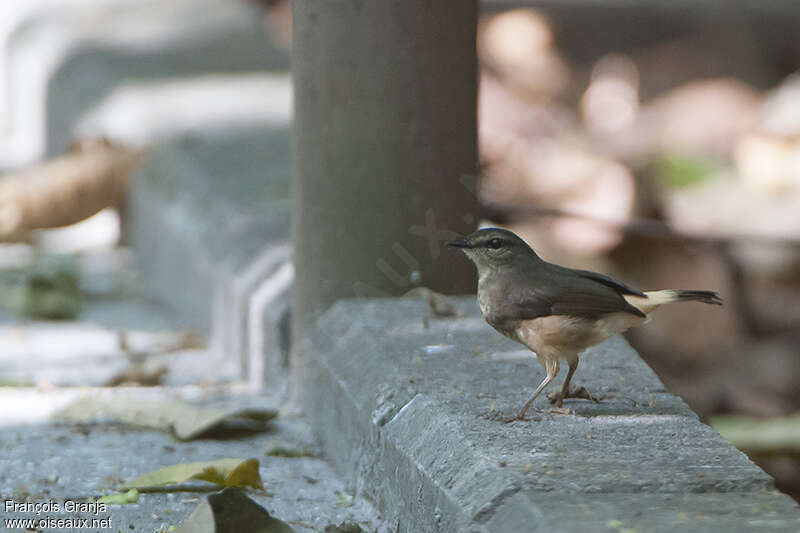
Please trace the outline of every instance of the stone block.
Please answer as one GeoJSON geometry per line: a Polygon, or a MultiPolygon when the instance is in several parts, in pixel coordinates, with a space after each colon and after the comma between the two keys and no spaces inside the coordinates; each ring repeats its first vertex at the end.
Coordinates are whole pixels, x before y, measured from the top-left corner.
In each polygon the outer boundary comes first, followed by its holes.
{"type": "MultiPolygon", "coordinates": [[[[400,531],[566,531],[601,531],[607,529],[733,531],[753,530],[796,531],[800,523],[800,512],[792,499],[773,490],[772,479],[709,427],[703,424],[680,399],[670,394],[625,340],[618,336],[585,352],[574,380],[606,398],[599,404],[577,399],[564,401],[574,415],[540,414],[540,421],[504,423],[500,420],[515,413],[545,374],[529,352],[493,331],[481,319],[473,297],[456,300],[465,317],[452,319],[435,319],[425,302],[395,299],[342,301],[322,316],[309,340],[302,346],[308,382],[304,407],[331,458],[358,491],[370,499],[400,531]]],[[[550,408],[543,397],[536,404],[541,408],[550,408]]]]}
{"type": "Polygon", "coordinates": [[[258,388],[267,383],[283,383],[287,354],[286,325],[293,271],[290,261],[290,203],[288,195],[288,108],[283,122],[224,128],[182,137],[152,149],[147,159],[133,176],[127,216],[127,233],[136,250],[144,290],[152,297],[168,304],[197,329],[210,335],[212,351],[218,355],[220,365],[233,365],[236,373],[258,388]]]}
{"type": "Polygon", "coordinates": [[[225,0],[175,0],[166,4],[157,0],[112,0],[105,2],[88,2],[84,0],[64,0],[53,2],[37,0],[3,7],[3,23],[0,27],[0,98],[0,145],[0,168],[11,168],[63,153],[81,117],[124,81],[149,80],[206,74],[286,70],[289,63],[288,54],[274,45],[265,31],[259,10],[251,3],[225,0]]]}

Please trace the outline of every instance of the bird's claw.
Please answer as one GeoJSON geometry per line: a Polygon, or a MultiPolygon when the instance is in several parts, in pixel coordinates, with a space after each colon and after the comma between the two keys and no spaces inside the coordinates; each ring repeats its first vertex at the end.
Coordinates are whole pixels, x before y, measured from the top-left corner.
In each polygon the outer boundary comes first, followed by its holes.
{"type": "MultiPolygon", "coordinates": [[[[519,421],[533,421],[538,422],[542,420],[542,417],[538,414],[531,416],[527,416],[523,413],[519,413],[516,415],[502,419],[503,422],[507,424],[519,421]]],[[[573,415],[573,410],[569,408],[557,407],[553,407],[548,411],[552,414],[569,415],[573,415]]],[[[536,413],[540,413],[542,412],[536,408],[536,413]]]]}
{"type": "Polygon", "coordinates": [[[596,403],[600,403],[604,397],[595,396],[591,395],[585,387],[581,386],[576,388],[571,388],[565,396],[561,390],[551,393],[547,397],[550,403],[556,405],[556,407],[561,408],[564,398],[576,398],[589,400],[596,403]]]}
{"type": "Polygon", "coordinates": [[[503,421],[506,424],[518,421],[535,421],[537,422],[542,420],[542,417],[540,416],[541,410],[536,408],[532,409],[536,414],[530,417],[525,416],[525,412],[521,412],[511,417],[504,418],[503,421]]]}

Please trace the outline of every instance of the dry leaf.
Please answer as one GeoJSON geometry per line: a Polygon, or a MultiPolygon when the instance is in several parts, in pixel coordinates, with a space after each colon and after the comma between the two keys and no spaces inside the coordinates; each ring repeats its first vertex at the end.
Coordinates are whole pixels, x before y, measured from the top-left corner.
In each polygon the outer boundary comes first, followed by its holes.
{"type": "Polygon", "coordinates": [[[175,400],[151,401],[144,401],[131,397],[117,397],[109,399],[96,399],[87,397],[81,399],[60,411],[56,415],[57,420],[84,423],[94,421],[99,418],[108,418],[124,423],[156,429],[172,433],[180,440],[189,440],[214,433],[264,429],[264,423],[277,416],[278,410],[269,408],[255,409],[227,410],[209,407],[200,407],[175,400]]]}
{"type": "Polygon", "coordinates": [[[252,533],[290,533],[294,531],[288,524],[272,516],[264,509],[236,488],[228,488],[220,492],[209,495],[180,526],[177,531],[185,533],[238,533],[245,531],[252,533]]]}
{"type": "Polygon", "coordinates": [[[134,488],[142,492],[147,492],[168,485],[179,485],[192,480],[201,480],[227,487],[250,487],[264,491],[264,487],[259,474],[259,463],[257,459],[242,459],[228,458],[215,461],[186,463],[173,465],[145,474],[125,484],[123,488],[127,489],[134,488]]]}

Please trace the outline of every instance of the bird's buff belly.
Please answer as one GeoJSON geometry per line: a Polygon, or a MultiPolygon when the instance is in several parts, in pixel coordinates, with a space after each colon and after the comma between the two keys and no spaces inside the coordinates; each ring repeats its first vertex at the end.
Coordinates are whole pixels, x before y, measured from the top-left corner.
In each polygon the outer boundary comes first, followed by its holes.
{"type": "Polygon", "coordinates": [[[644,323],[647,319],[626,313],[612,313],[597,319],[558,315],[520,321],[506,334],[514,340],[525,345],[535,352],[538,357],[550,360],[561,359],[571,362],[577,359],[580,352],[632,327],[644,323]]]}

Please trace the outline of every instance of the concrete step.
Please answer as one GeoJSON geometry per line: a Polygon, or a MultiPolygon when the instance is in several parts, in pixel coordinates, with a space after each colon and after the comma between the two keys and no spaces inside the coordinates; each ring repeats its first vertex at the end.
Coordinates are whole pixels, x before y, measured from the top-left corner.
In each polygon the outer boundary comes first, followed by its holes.
{"type": "MultiPolygon", "coordinates": [[[[518,345],[500,336],[482,322],[473,297],[456,301],[466,316],[454,319],[435,319],[425,302],[398,299],[347,301],[338,303],[320,319],[313,336],[300,348],[307,379],[305,410],[333,460],[359,492],[370,498],[400,531],[485,531],[490,532],[639,530],[644,531],[798,531],[800,512],[792,499],[774,490],[771,478],[697,417],[680,399],[668,393],[661,382],[620,336],[585,352],[574,380],[606,398],[599,404],[583,400],[566,400],[574,415],[541,414],[539,421],[504,423],[500,419],[514,414],[543,377],[543,369],[518,345]]],[[[537,406],[550,407],[542,397],[537,406]]]]}

